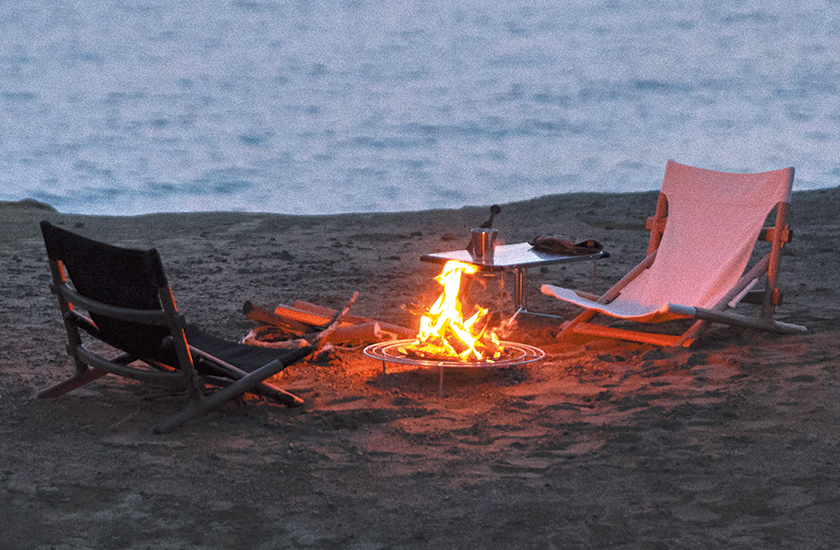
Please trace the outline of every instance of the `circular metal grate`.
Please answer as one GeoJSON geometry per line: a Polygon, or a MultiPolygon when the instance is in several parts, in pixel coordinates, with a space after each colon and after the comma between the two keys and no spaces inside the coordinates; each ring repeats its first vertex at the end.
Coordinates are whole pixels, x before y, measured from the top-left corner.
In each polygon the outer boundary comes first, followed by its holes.
{"type": "Polygon", "coordinates": [[[404,351],[407,346],[416,340],[406,339],[379,343],[371,345],[364,349],[364,354],[372,358],[383,361],[383,369],[386,362],[410,365],[422,367],[445,368],[491,368],[508,367],[532,362],[543,358],[545,354],[541,349],[528,345],[504,341],[500,343],[504,346],[506,352],[504,357],[491,361],[465,361],[428,359],[410,356],[404,351]]]}

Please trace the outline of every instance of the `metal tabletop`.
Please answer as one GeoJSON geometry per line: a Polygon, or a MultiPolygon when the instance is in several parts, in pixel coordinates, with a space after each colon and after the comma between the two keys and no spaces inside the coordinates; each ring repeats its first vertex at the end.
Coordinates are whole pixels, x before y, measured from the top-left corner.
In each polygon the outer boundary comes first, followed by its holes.
{"type": "Polygon", "coordinates": [[[610,257],[609,252],[601,251],[586,255],[571,255],[556,254],[534,250],[532,245],[528,242],[495,246],[493,262],[487,263],[474,259],[470,252],[464,249],[422,255],[420,261],[443,264],[451,260],[455,260],[479,267],[481,271],[500,272],[513,269],[516,277],[516,285],[514,295],[514,305],[516,310],[511,320],[521,313],[539,314],[527,311],[524,301],[525,270],[532,267],[540,267],[555,264],[593,260],[593,287],[597,276],[596,267],[596,260],[610,257]]]}
{"type": "Polygon", "coordinates": [[[587,260],[595,260],[609,257],[609,253],[604,251],[588,255],[577,255],[573,256],[536,251],[531,244],[526,242],[499,246],[495,247],[493,263],[484,263],[473,258],[470,252],[464,249],[423,255],[420,260],[424,261],[443,264],[450,260],[455,260],[480,267],[482,270],[501,271],[508,269],[536,267],[559,263],[571,262],[587,260]]]}

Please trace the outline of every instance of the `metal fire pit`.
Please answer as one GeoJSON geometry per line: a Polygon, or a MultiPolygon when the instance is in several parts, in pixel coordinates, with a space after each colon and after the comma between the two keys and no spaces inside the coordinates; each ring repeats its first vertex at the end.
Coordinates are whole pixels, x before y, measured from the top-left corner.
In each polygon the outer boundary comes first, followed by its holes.
{"type": "Polygon", "coordinates": [[[386,372],[386,362],[409,365],[426,368],[437,368],[439,372],[439,393],[443,394],[443,376],[444,368],[494,368],[509,367],[529,363],[543,358],[545,354],[541,349],[524,344],[502,341],[501,345],[505,348],[506,354],[501,358],[490,361],[464,361],[428,359],[406,355],[405,347],[413,343],[415,339],[406,339],[377,343],[364,348],[364,355],[382,361],[383,376],[386,372]]]}

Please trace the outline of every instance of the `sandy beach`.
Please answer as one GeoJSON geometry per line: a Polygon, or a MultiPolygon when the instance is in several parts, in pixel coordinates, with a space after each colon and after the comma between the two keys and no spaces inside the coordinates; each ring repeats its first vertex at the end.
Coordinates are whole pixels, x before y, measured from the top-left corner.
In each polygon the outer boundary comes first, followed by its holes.
{"type": "MultiPolygon", "coordinates": [[[[541,362],[505,369],[447,371],[443,394],[438,394],[438,372],[390,364],[388,370],[356,349],[293,365],[272,380],[305,399],[305,406],[291,410],[254,397],[237,400],[166,435],[151,434],[154,422],[179,410],[186,398],[108,376],[54,401],[35,399],[36,390],[66,378],[72,372],[37,222],[43,219],[115,245],[159,249],[180,310],[211,333],[238,340],[256,325],[241,313],[245,300],[272,306],[302,300],[338,309],[358,290],[352,313],[410,327],[438,293],[436,265],[419,261],[422,254],[464,247],[471,229],[487,218],[487,207],[427,212],[306,217],[240,213],[161,214],[133,217],[63,215],[28,203],[0,204],[0,323],[0,549],[288,548],[349,549],[432,548],[833,549],[840,544],[840,285],[837,264],[840,188],[793,193],[791,225],[795,239],[784,251],[780,279],[785,298],[776,318],[809,327],[806,335],[782,336],[716,325],[691,349],[675,350],[609,340],[555,341],[559,321],[525,317],[506,338],[541,347],[547,355],[541,362]]],[[[522,242],[542,233],[600,240],[612,256],[598,263],[598,287],[603,291],[641,260],[646,250],[645,218],[654,212],[656,193],[558,195],[503,206],[495,224],[504,243],[522,242]]],[[[577,311],[539,293],[542,282],[591,289],[592,265],[580,263],[530,270],[527,299],[530,308],[569,317],[577,311]]]]}

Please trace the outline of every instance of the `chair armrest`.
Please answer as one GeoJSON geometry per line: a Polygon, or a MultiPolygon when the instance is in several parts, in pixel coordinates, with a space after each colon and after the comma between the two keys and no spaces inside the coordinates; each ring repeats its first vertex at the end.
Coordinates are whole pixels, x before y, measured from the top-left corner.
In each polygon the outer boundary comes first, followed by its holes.
{"type": "Polygon", "coordinates": [[[69,310],[64,315],[65,320],[93,335],[94,335],[100,330],[93,320],[84,315],[81,314],[74,310],[69,310]]]}
{"type": "Polygon", "coordinates": [[[581,297],[596,303],[602,296],[595,294],[588,292],[580,290],[574,290],[575,294],[581,297]]]}

